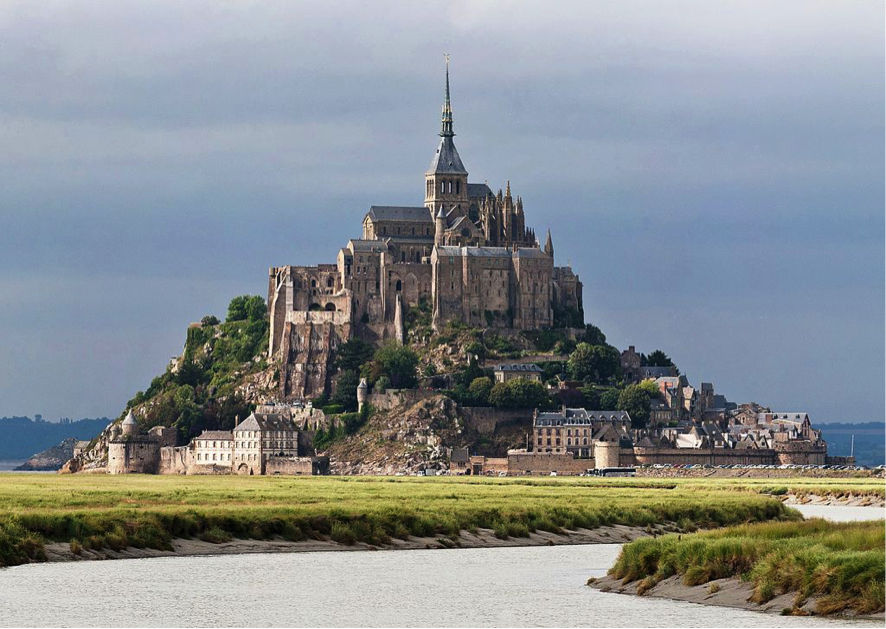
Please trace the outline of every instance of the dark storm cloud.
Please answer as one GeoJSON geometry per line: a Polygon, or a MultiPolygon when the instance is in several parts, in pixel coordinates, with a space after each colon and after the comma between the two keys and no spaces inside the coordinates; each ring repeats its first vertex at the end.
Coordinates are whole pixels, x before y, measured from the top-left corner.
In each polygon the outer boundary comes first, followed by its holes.
{"type": "Polygon", "coordinates": [[[503,186],[507,178],[526,202],[528,222],[540,231],[551,226],[559,259],[570,260],[585,282],[586,313],[616,344],[668,350],[694,382],[711,380],[732,399],[810,410],[819,419],[883,419],[883,7],[876,2],[698,2],[589,3],[172,3],[5,3],[0,6],[0,277],[0,413],[114,414],[134,391],[145,386],[183,342],[184,325],[210,311],[221,315],[231,295],[261,292],[269,264],[330,262],[371,203],[418,203],[438,125],[443,51],[452,53],[456,141],[473,180],[503,186]]]}

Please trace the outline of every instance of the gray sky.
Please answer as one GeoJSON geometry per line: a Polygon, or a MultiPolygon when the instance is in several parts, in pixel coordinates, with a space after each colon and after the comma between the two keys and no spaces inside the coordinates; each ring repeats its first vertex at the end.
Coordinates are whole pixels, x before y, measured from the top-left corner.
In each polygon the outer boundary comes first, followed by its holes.
{"type": "Polygon", "coordinates": [[[808,410],[815,420],[884,420],[884,14],[882,2],[468,2],[422,3],[152,2],[3,2],[0,7],[0,415],[43,413],[46,417],[113,415],[181,350],[187,324],[210,312],[223,317],[228,299],[242,293],[264,294],[269,265],[329,263],[349,237],[359,236],[362,216],[371,204],[421,204],[424,172],[436,146],[442,90],[442,52],[451,52],[456,144],[473,180],[502,188],[507,178],[524,200],[528,222],[540,235],[550,226],[559,263],[570,261],[584,282],[585,313],[619,348],[665,349],[694,383],[705,380],[733,401],[757,401],[780,410],[808,410]]]}

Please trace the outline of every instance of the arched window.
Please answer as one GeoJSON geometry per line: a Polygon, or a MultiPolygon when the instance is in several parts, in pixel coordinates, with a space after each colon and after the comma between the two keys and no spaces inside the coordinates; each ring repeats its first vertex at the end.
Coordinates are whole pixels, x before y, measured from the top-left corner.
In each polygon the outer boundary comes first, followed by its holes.
{"type": "Polygon", "coordinates": [[[328,279],[327,277],[327,286],[328,288],[332,288],[333,286],[333,280],[330,276],[328,279]]]}
{"type": "Polygon", "coordinates": [[[317,283],[315,279],[312,279],[311,282],[311,286],[312,288],[317,286],[317,283]]]}
{"type": "Polygon", "coordinates": [[[399,293],[402,289],[402,284],[401,280],[398,279],[396,282],[395,286],[395,290],[399,293]]]}
{"type": "Polygon", "coordinates": [[[460,180],[456,182],[456,193],[459,194],[460,194],[460,180]]]}

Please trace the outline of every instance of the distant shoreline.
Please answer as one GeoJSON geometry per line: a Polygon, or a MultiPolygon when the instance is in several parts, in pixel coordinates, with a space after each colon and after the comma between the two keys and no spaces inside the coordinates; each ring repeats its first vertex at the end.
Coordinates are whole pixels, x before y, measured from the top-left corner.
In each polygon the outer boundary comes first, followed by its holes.
{"type": "Polygon", "coordinates": [[[510,537],[503,539],[496,536],[492,529],[477,529],[476,533],[462,530],[456,540],[440,535],[429,537],[410,536],[406,539],[392,539],[390,543],[376,546],[361,542],[350,544],[339,543],[330,539],[294,541],[279,539],[266,540],[250,539],[235,539],[226,542],[214,543],[196,539],[177,538],[172,541],[172,550],[128,547],[118,551],[107,548],[92,550],[82,549],[78,554],[72,551],[69,543],[55,542],[45,544],[46,562],[35,563],[170,557],[213,556],[245,554],[348,551],[489,548],[600,544],[620,544],[650,535],[646,527],[635,527],[620,525],[613,525],[589,529],[576,529],[558,534],[542,531],[530,533],[528,537],[510,537]]]}

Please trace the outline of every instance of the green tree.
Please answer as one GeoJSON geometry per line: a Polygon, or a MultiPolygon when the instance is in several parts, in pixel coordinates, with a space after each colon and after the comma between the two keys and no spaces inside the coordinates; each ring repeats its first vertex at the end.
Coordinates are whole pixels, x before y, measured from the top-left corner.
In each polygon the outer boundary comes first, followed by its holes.
{"type": "Polygon", "coordinates": [[[597,410],[609,410],[601,408],[601,395],[599,389],[594,386],[586,386],[579,388],[585,400],[586,408],[597,410]]]}
{"type": "MultiPolygon", "coordinates": [[[[646,366],[669,367],[676,367],[676,366],[670,357],[661,350],[658,349],[646,356],[641,355],[641,363],[646,366]]],[[[676,371],[679,375],[679,370],[676,371]]]]}
{"type": "Polygon", "coordinates": [[[264,299],[259,296],[242,295],[232,299],[229,304],[226,321],[230,322],[246,320],[253,321],[258,321],[265,318],[267,311],[264,299]]]}
{"type": "Polygon", "coordinates": [[[522,409],[537,408],[546,408],[550,406],[550,399],[544,386],[540,383],[521,378],[516,378],[505,383],[501,382],[494,384],[489,394],[489,403],[493,406],[500,408],[518,408],[522,409]]]}
{"type": "Polygon", "coordinates": [[[352,338],[341,345],[338,349],[336,354],[335,363],[338,369],[343,370],[351,370],[358,371],[364,363],[371,361],[375,350],[371,344],[358,338],[352,338]]]}
{"type": "Polygon", "coordinates": [[[213,315],[205,315],[201,320],[201,326],[204,327],[212,326],[216,325],[220,323],[219,319],[213,315]]]}
{"type": "Polygon", "coordinates": [[[600,410],[617,410],[620,391],[616,388],[608,388],[600,394],[599,400],[600,400],[600,410]]]}
{"type": "Polygon", "coordinates": [[[389,378],[392,387],[397,389],[414,388],[417,382],[416,373],[418,358],[414,351],[408,347],[393,343],[388,343],[376,351],[373,361],[372,375],[374,381],[383,375],[389,378]]]}
{"type": "Polygon", "coordinates": [[[338,405],[346,412],[353,412],[357,410],[357,405],[356,389],[360,380],[358,372],[352,369],[348,369],[341,372],[338,377],[335,391],[330,400],[332,404],[338,405]]]}
{"type": "Polygon", "coordinates": [[[631,384],[621,391],[618,398],[618,410],[623,410],[628,412],[631,418],[632,428],[643,428],[647,425],[650,415],[651,399],[649,390],[637,384],[631,384]]]}
{"type": "Polygon", "coordinates": [[[617,374],[620,368],[620,356],[617,350],[611,346],[601,345],[590,345],[584,342],[578,344],[568,360],[567,365],[568,372],[573,379],[601,383],[605,382],[617,374]]]}
{"type": "Polygon", "coordinates": [[[475,404],[479,406],[486,406],[489,402],[489,395],[493,387],[493,384],[491,378],[484,376],[473,379],[468,388],[468,392],[470,397],[475,404]]]}
{"type": "Polygon", "coordinates": [[[589,323],[585,327],[585,331],[583,336],[580,340],[590,345],[606,345],[606,336],[598,327],[589,323]]]}

